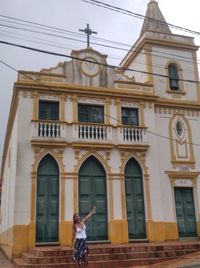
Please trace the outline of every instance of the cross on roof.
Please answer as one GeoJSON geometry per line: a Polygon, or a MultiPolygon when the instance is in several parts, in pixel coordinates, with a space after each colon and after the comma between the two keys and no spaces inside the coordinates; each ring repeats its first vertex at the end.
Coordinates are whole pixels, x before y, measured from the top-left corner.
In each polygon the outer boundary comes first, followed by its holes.
{"type": "Polygon", "coordinates": [[[79,31],[84,32],[87,36],[87,47],[90,47],[90,35],[95,34],[96,34],[98,33],[93,31],[89,28],[89,24],[87,24],[87,29],[86,27],[83,31],[83,29],[79,29],[79,31]]]}

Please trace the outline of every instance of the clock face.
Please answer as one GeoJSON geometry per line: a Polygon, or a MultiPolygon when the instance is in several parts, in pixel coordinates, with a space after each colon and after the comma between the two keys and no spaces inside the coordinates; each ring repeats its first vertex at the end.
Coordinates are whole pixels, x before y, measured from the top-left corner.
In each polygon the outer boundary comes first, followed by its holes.
{"type": "Polygon", "coordinates": [[[81,69],[84,74],[88,76],[96,76],[98,74],[99,70],[99,65],[96,59],[91,57],[88,57],[83,59],[87,61],[82,61],[81,65],[81,69]]]}

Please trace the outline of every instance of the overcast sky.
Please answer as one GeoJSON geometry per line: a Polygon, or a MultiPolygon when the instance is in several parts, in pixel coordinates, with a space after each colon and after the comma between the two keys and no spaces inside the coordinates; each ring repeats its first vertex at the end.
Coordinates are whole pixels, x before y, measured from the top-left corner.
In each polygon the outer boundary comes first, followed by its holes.
{"type": "MultiPolygon", "coordinates": [[[[98,32],[97,38],[106,39],[131,45],[136,41],[140,32],[142,25],[142,20],[86,3],[80,0],[0,0],[0,15],[12,17],[23,20],[30,21],[75,32],[80,34],[79,29],[85,28],[88,22],[92,30],[98,32]]],[[[82,49],[86,47],[85,37],[75,36],[67,34],[64,36],[81,40],[83,42],[73,41],[62,38],[32,32],[33,28],[26,31],[18,30],[12,26],[25,28],[25,26],[14,23],[8,23],[11,19],[0,17],[0,40],[6,41],[70,55],[72,49],[82,49]]],[[[68,61],[67,58],[41,54],[14,47],[8,45],[0,44],[0,59],[8,64],[18,70],[29,70],[38,71],[44,67],[51,67],[56,66],[58,62],[68,61]]],[[[185,1],[181,0],[158,0],[159,6],[167,22],[176,25],[191,29],[200,32],[200,1],[196,0],[185,1]]],[[[1,92],[0,99],[0,157],[2,153],[6,127],[12,93],[13,85],[17,78],[17,72],[14,71],[0,63],[0,88],[1,92]]],[[[145,16],[145,14],[149,0],[101,0],[102,2],[117,6],[145,16]]],[[[108,63],[118,65],[120,61],[127,52],[96,45],[90,45],[95,49],[103,53],[108,54],[108,63]]],[[[200,45],[200,35],[194,35],[196,45],[200,45]]],[[[183,35],[189,35],[188,33],[171,29],[173,33],[177,33],[183,35]]],[[[115,46],[117,44],[101,42],[101,44],[115,46]]],[[[91,42],[99,43],[101,41],[91,39],[91,42]]],[[[200,53],[198,53],[198,58],[200,61],[200,53]]],[[[53,33],[59,35],[65,35],[63,34],[53,33]]],[[[42,31],[38,28],[37,31],[42,31]]]]}

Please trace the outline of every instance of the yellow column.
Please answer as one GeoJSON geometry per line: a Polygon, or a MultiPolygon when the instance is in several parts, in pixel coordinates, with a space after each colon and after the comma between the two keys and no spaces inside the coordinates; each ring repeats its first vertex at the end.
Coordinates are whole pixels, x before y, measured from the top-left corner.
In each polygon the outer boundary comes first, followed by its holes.
{"type": "Polygon", "coordinates": [[[61,95],[60,98],[60,119],[62,122],[65,121],[65,105],[66,97],[63,95],[61,95]]]}
{"type": "Polygon", "coordinates": [[[145,127],[144,113],[144,104],[142,101],[140,104],[140,115],[141,127],[145,127]]]}
{"type": "Polygon", "coordinates": [[[33,115],[32,119],[34,120],[38,120],[38,96],[39,96],[38,92],[34,92],[33,95],[33,115]]]}
{"type": "Polygon", "coordinates": [[[78,109],[77,105],[78,105],[77,101],[77,97],[74,95],[72,99],[73,103],[73,121],[75,124],[78,120],[78,116],[77,111],[78,113],[78,109]]]}
{"type": "Polygon", "coordinates": [[[108,97],[106,100],[105,114],[105,118],[106,124],[109,124],[110,126],[110,101],[108,97]]]}
{"type": "Polygon", "coordinates": [[[152,50],[151,46],[147,46],[146,48],[145,46],[145,52],[147,65],[148,79],[147,78],[148,83],[153,84],[153,74],[152,76],[153,70],[152,55],[152,53],[151,55],[152,50]]]}
{"type": "Polygon", "coordinates": [[[115,105],[116,105],[117,116],[117,120],[116,124],[119,125],[123,124],[122,123],[121,114],[121,103],[120,99],[116,99],[115,105]]]}

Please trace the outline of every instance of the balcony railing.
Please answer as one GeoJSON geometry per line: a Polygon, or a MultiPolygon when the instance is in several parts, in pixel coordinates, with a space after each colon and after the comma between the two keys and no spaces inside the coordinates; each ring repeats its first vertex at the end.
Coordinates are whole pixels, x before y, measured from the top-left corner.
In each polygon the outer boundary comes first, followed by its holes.
{"type": "Polygon", "coordinates": [[[110,126],[102,124],[80,123],[68,124],[64,122],[54,121],[36,120],[32,122],[32,131],[31,135],[33,139],[45,139],[64,140],[68,142],[72,142],[81,141],[81,142],[90,141],[102,143],[123,144],[143,144],[147,143],[147,135],[144,128],[136,126],[110,126]]]}
{"type": "Polygon", "coordinates": [[[144,130],[140,128],[127,127],[123,127],[122,129],[123,133],[123,140],[125,141],[142,142],[143,142],[143,138],[144,134],[143,135],[144,130]]]}
{"type": "Polygon", "coordinates": [[[59,138],[60,136],[60,125],[59,123],[51,122],[45,122],[41,121],[39,122],[38,123],[38,136],[41,137],[55,138],[59,138]]]}
{"type": "Polygon", "coordinates": [[[80,124],[82,125],[78,125],[78,136],[80,139],[84,139],[101,140],[106,140],[107,138],[107,128],[106,126],[98,125],[90,125],[80,124]]]}

